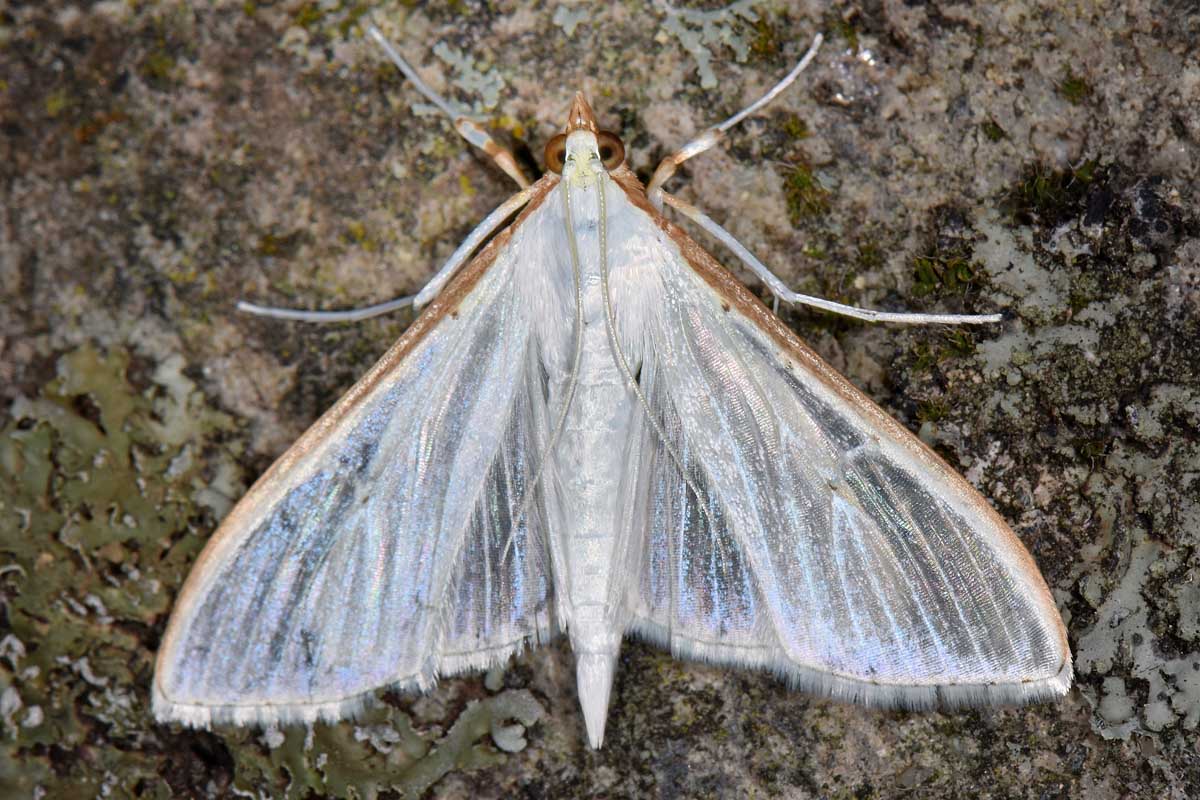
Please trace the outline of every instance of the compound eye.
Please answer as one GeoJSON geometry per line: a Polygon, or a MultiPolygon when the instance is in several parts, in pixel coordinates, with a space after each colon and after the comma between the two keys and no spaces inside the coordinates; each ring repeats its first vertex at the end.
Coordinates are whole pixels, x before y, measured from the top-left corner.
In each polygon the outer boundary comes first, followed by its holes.
{"type": "Polygon", "coordinates": [[[597,137],[598,152],[605,168],[610,171],[618,167],[624,160],[625,155],[623,145],[619,137],[615,134],[608,131],[600,131],[597,137]]]}
{"type": "Polygon", "coordinates": [[[565,163],[566,149],[566,134],[558,134],[546,143],[544,154],[544,159],[547,168],[557,174],[561,174],[565,163]]]}

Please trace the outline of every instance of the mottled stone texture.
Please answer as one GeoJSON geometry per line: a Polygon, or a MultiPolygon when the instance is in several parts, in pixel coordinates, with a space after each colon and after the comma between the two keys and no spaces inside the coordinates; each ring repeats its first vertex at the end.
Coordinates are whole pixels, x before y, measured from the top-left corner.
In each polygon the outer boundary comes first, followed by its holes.
{"type": "Polygon", "coordinates": [[[698,797],[1194,797],[1200,794],[1200,226],[1196,208],[1200,151],[1200,15],[1189,2],[699,3],[700,11],[669,13],[664,4],[356,3],[347,0],[187,2],[0,3],[0,431],[0,796],[253,796],[698,797]],[[306,730],[193,732],[154,724],[146,712],[153,654],[181,579],[230,503],[411,321],[406,313],[359,325],[317,327],[252,318],[233,311],[235,297],[310,308],[364,304],[417,289],[473,225],[513,189],[502,173],[419,108],[420,98],[360,35],[370,13],[434,84],[473,109],[532,171],[576,89],[587,91],[603,125],[620,132],[641,175],[685,138],[751,99],[791,65],[818,30],[830,40],[802,82],[714,151],[690,163],[672,185],[723,223],[797,288],[848,302],[894,309],[1009,311],[1005,324],[976,331],[875,327],[796,309],[785,316],[823,355],[966,473],[1012,524],[1040,564],[1068,622],[1080,676],[1064,702],[1027,709],[923,714],[869,711],[790,692],[770,677],[680,663],[641,643],[624,648],[603,752],[586,750],[566,644],[527,654],[502,673],[450,681],[426,698],[391,696],[362,722],[306,730]]]}

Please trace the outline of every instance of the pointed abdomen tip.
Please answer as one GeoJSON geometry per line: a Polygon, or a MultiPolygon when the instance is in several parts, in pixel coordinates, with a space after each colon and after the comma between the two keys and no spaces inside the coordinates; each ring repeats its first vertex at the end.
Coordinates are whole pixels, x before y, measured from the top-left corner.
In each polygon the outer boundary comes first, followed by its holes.
{"type": "Polygon", "coordinates": [[[583,712],[590,746],[599,750],[603,742],[608,707],[615,668],[616,654],[596,653],[579,653],[577,657],[577,686],[581,707],[583,712]]]}

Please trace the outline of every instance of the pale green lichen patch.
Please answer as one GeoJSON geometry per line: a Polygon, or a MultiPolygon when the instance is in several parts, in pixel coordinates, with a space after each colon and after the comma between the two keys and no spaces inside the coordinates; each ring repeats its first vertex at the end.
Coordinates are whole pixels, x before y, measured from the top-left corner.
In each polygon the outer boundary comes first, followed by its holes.
{"type": "MultiPolygon", "coordinates": [[[[1096,623],[1078,642],[1077,665],[1080,673],[1105,676],[1101,696],[1086,692],[1098,710],[1093,724],[1104,737],[1125,738],[1144,728],[1156,732],[1177,724],[1186,730],[1195,730],[1200,723],[1200,650],[1185,651],[1176,657],[1167,656],[1151,616],[1153,607],[1147,599],[1153,577],[1177,573],[1182,565],[1183,552],[1169,550],[1139,533],[1127,558],[1123,560],[1119,582],[1105,593],[1103,601],[1097,610],[1096,623]],[[1131,689],[1120,676],[1130,668],[1138,683],[1146,687],[1131,698],[1127,692],[1131,689]]],[[[1193,600],[1181,605],[1180,612],[1194,615],[1198,609],[1193,600]]],[[[1120,468],[1144,469],[1146,465],[1131,465],[1126,462],[1120,468]]],[[[1190,515],[1194,524],[1199,516],[1193,504],[1190,515]]],[[[1200,467],[1200,459],[1195,459],[1192,467],[1200,467]]]]}
{"type": "Polygon", "coordinates": [[[994,214],[985,214],[975,225],[981,236],[975,243],[973,252],[990,280],[991,286],[1007,296],[1007,302],[1016,304],[1023,313],[1051,318],[1062,313],[1069,288],[1066,276],[1062,273],[1041,268],[1032,254],[1032,237],[1029,229],[1015,229],[1007,225],[994,214]]]}
{"type": "Polygon", "coordinates": [[[542,705],[526,690],[512,689],[468,703],[446,732],[439,736],[436,731],[418,732],[407,715],[391,707],[375,708],[353,723],[271,730],[256,738],[246,732],[234,732],[238,745],[234,789],[251,793],[268,779],[287,798],[307,798],[314,793],[337,798],[374,798],[394,792],[416,799],[451,771],[466,772],[503,763],[507,753],[520,752],[525,746],[524,732],[546,715],[542,705]]]}
{"type": "Polygon", "coordinates": [[[761,4],[761,0],[736,0],[721,7],[709,10],[679,8],[666,4],[662,6],[666,13],[663,30],[677,38],[682,46],[696,61],[702,88],[713,89],[719,84],[712,67],[713,47],[725,46],[732,50],[737,61],[745,61],[753,46],[764,41],[764,29],[760,24],[760,16],[754,7],[761,4]]]}
{"type": "MultiPolygon", "coordinates": [[[[153,630],[169,608],[172,591],[203,542],[196,529],[213,521],[198,499],[221,460],[210,449],[215,438],[232,429],[231,419],[206,407],[202,396],[181,370],[182,360],[175,357],[149,370],[121,349],[105,353],[86,346],[59,358],[56,377],[35,398],[18,399],[0,435],[0,582],[6,599],[5,659],[0,659],[0,678],[12,706],[14,727],[1,744],[8,762],[42,763],[37,784],[56,797],[99,787],[96,767],[77,757],[99,728],[113,739],[141,734],[147,723],[145,683],[152,660],[153,630]],[[134,386],[128,376],[136,370],[141,386],[134,386]]],[[[125,789],[154,776],[154,761],[123,757],[120,750],[105,750],[106,768],[125,789]]]]}
{"type": "Polygon", "coordinates": [[[1029,169],[1014,193],[1024,199],[1020,218],[1036,225],[1012,227],[998,217],[986,215],[975,223],[982,237],[974,250],[993,287],[1012,302],[1020,322],[978,346],[984,374],[1003,377],[1007,389],[997,394],[991,428],[1013,430],[1015,442],[1030,434],[1062,461],[1062,473],[1026,490],[1036,499],[1074,491],[1077,499],[1061,512],[1097,532],[1076,560],[1056,567],[1064,573],[1059,585],[1072,581],[1082,602],[1069,607],[1080,692],[1093,709],[1093,728],[1104,738],[1126,739],[1135,733],[1196,729],[1200,722],[1200,662],[1197,575],[1192,554],[1200,544],[1200,446],[1192,436],[1165,436],[1167,426],[1193,430],[1200,424],[1200,394],[1192,388],[1200,368],[1192,337],[1167,336],[1169,294],[1162,290],[1163,265],[1179,232],[1195,224],[1173,206],[1161,181],[1118,182],[1107,172],[1050,172],[1029,169]],[[1052,432],[1020,433],[1032,407],[1049,405],[1059,426],[1052,432]]]}
{"type": "Polygon", "coordinates": [[[433,46],[433,52],[449,69],[453,85],[461,89],[465,96],[473,99],[473,106],[475,114],[481,114],[495,110],[499,104],[505,82],[499,71],[491,65],[480,62],[476,54],[464,52],[443,42],[439,42],[433,46]]]}
{"type": "Polygon", "coordinates": [[[572,8],[566,5],[560,5],[556,8],[551,21],[561,29],[569,40],[573,36],[577,27],[588,19],[588,12],[586,7],[572,8]]]}

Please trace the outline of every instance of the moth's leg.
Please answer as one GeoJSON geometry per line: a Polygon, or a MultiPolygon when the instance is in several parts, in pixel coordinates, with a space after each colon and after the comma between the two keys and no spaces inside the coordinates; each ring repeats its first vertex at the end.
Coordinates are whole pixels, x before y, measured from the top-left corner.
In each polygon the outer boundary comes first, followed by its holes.
{"type": "Polygon", "coordinates": [[[335,322],[351,322],[369,319],[411,305],[415,296],[406,296],[382,303],[360,308],[336,311],[317,311],[265,306],[239,300],[236,305],[237,310],[260,316],[293,321],[326,323],[335,322]]]}
{"type": "Polygon", "coordinates": [[[531,184],[520,169],[513,155],[494,141],[484,128],[455,110],[448,102],[431,87],[422,80],[413,68],[375,26],[371,25],[367,29],[367,34],[382,47],[388,56],[417,90],[449,117],[458,133],[471,144],[482,149],[507,174],[523,189],[531,184]]]}
{"type": "Polygon", "coordinates": [[[777,312],[779,300],[811,306],[853,318],[868,321],[919,324],[939,323],[948,324],[983,324],[1001,322],[1002,314],[974,315],[910,313],[906,312],[889,312],[859,308],[791,291],[786,285],[727,231],[697,208],[662,191],[665,202],[693,221],[724,244],[753,272],[765,283],[775,297],[775,308],[777,312]]]}
{"type": "Polygon", "coordinates": [[[727,131],[748,116],[756,112],[768,104],[791,84],[808,65],[815,56],[823,40],[822,34],[817,34],[808,50],[793,70],[762,97],[725,121],[704,131],[697,137],[663,160],[657,168],[647,187],[647,197],[656,209],[661,210],[663,201],[663,186],[674,174],[679,166],[688,159],[704,152],[720,142],[727,131]]]}
{"type": "Polygon", "coordinates": [[[289,320],[309,322],[341,322],[365,320],[410,305],[417,309],[427,304],[436,297],[461,266],[468,261],[476,249],[507,221],[509,217],[526,204],[533,191],[527,187],[511,197],[489,214],[463,241],[443,266],[417,294],[362,308],[337,311],[313,311],[261,306],[243,301],[237,303],[238,310],[262,316],[289,320]]]}
{"type": "Polygon", "coordinates": [[[533,192],[531,188],[527,186],[504,202],[489,214],[461,243],[444,265],[415,297],[413,303],[417,309],[432,301],[453,276],[458,269],[468,261],[476,249],[482,244],[514,214],[528,202],[533,192]]]}

